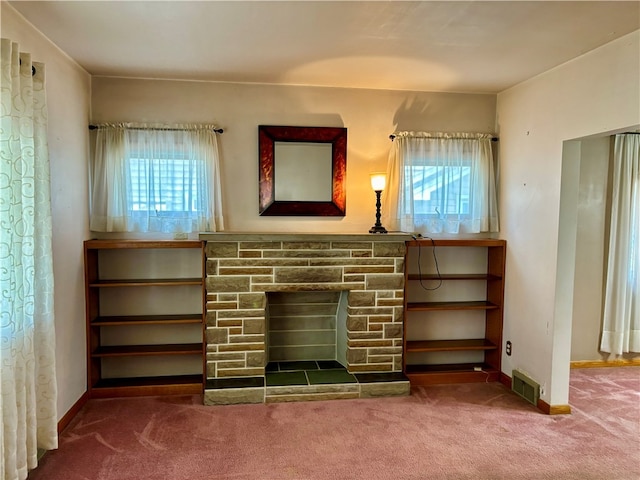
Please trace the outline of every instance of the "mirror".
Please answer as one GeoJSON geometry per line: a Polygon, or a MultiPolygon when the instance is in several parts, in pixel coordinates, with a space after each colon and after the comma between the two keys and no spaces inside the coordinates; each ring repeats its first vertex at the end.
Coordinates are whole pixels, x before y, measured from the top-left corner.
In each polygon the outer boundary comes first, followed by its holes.
{"type": "Polygon", "coordinates": [[[347,135],[346,128],[334,127],[310,127],[264,126],[260,125],[259,130],[259,211],[262,216],[344,216],[346,209],[346,147],[347,135]]]}

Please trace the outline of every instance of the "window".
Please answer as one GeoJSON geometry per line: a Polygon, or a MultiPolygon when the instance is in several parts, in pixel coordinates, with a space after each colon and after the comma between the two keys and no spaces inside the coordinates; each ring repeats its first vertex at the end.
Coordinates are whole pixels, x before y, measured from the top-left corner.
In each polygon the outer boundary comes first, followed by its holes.
{"type": "Polygon", "coordinates": [[[404,132],[395,135],[394,143],[391,150],[388,176],[390,183],[386,201],[388,222],[395,230],[424,233],[445,233],[449,234],[497,231],[498,227],[497,207],[490,135],[478,134],[437,134],[404,132]]]}
{"type": "Polygon", "coordinates": [[[407,194],[413,197],[414,210],[415,214],[424,215],[430,215],[438,217],[442,214],[469,216],[471,167],[467,161],[466,165],[452,166],[417,166],[412,168],[406,167],[405,177],[410,184],[407,194]]]}
{"type": "Polygon", "coordinates": [[[166,129],[136,126],[110,125],[99,127],[96,143],[96,150],[92,168],[92,202],[90,227],[92,231],[186,233],[202,231],[216,231],[223,228],[217,144],[216,136],[212,126],[201,126],[166,129]]]}
{"type": "Polygon", "coordinates": [[[131,197],[129,201],[131,210],[145,212],[158,215],[162,213],[173,214],[196,213],[199,208],[197,200],[202,194],[202,189],[207,187],[201,183],[203,168],[197,165],[193,167],[189,161],[183,158],[170,158],[156,159],[140,158],[141,154],[134,154],[128,160],[128,168],[131,181],[131,197]]]}

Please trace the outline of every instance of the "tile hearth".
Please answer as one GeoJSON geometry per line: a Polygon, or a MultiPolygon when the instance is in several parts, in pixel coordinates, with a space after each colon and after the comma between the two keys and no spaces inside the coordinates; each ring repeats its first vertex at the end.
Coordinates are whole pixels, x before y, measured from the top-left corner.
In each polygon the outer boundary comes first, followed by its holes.
{"type": "Polygon", "coordinates": [[[334,361],[304,361],[302,362],[271,362],[267,365],[265,377],[255,377],[212,379],[207,380],[207,389],[216,391],[216,405],[243,403],[273,403],[299,401],[368,398],[386,396],[409,395],[409,381],[403,372],[350,374],[342,365],[334,361]]]}
{"type": "Polygon", "coordinates": [[[266,368],[266,386],[314,385],[329,384],[335,384],[358,383],[356,377],[348,372],[340,363],[333,361],[298,361],[294,362],[270,362],[266,368]]]}

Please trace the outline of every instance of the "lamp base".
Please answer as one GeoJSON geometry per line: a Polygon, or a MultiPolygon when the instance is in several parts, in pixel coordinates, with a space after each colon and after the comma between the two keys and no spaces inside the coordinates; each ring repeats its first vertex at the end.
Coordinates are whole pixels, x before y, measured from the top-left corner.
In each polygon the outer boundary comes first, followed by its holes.
{"type": "Polygon", "coordinates": [[[373,233],[384,234],[388,233],[388,232],[385,227],[384,227],[381,225],[374,225],[369,231],[369,233],[373,233]]]}

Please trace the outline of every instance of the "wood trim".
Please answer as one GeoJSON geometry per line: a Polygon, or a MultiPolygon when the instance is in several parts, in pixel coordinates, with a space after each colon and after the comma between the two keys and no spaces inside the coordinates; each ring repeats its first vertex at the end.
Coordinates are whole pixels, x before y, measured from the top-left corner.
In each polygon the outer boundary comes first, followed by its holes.
{"type": "Polygon", "coordinates": [[[501,239],[479,238],[471,238],[463,239],[465,238],[433,239],[424,237],[416,240],[406,242],[406,246],[433,246],[440,247],[451,246],[458,247],[462,246],[481,247],[502,247],[506,246],[506,240],[501,239]]]}
{"type": "Polygon", "coordinates": [[[89,284],[90,287],[106,288],[137,287],[162,286],[202,285],[203,281],[202,277],[190,278],[150,279],[104,280],[97,280],[89,284]]]}
{"type": "Polygon", "coordinates": [[[503,277],[497,275],[487,274],[461,274],[439,274],[441,275],[433,274],[407,274],[407,280],[427,280],[431,281],[438,280],[449,280],[453,281],[458,280],[499,280],[503,277]]]}
{"type": "Polygon", "coordinates": [[[106,346],[100,346],[90,353],[91,357],[109,357],[132,356],[179,355],[201,355],[202,347],[201,343],[193,343],[189,344],[176,344],[142,345],[128,345],[106,346]]]}
{"type": "Polygon", "coordinates": [[[570,369],[589,368],[614,367],[631,366],[640,366],[640,357],[629,359],[602,360],[580,361],[570,361],[570,369]]]}
{"type": "Polygon", "coordinates": [[[141,240],[111,239],[93,239],[84,241],[86,249],[143,249],[166,248],[203,248],[203,240],[141,240]]]}
{"type": "Polygon", "coordinates": [[[511,377],[506,374],[502,372],[500,372],[499,381],[501,383],[507,388],[510,390],[512,389],[512,381],[511,377]]]}
{"type": "Polygon", "coordinates": [[[58,434],[61,434],[62,432],[69,424],[75,417],[84,406],[89,399],[89,394],[87,390],[74,404],[58,422],[57,428],[58,434]]]}
{"type": "Polygon", "coordinates": [[[572,410],[570,405],[551,405],[549,414],[552,415],[560,415],[571,414],[572,410]]]}
{"type": "Polygon", "coordinates": [[[203,280],[201,293],[202,299],[201,316],[200,320],[201,324],[202,352],[202,385],[199,393],[204,395],[207,378],[207,343],[206,339],[207,325],[207,290],[206,286],[207,270],[207,259],[206,248],[207,242],[202,241],[201,254],[201,276],[203,280]]]}
{"type": "Polygon", "coordinates": [[[486,339],[480,339],[448,340],[424,340],[406,341],[406,352],[423,352],[446,351],[461,351],[484,350],[496,350],[498,347],[486,339]]]}
{"type": "Polygon", "coordinates": [[[456,302],[407,302],[407,311],[421,311],[444,310],[490,310],[499,308],[499,306],[488,301],[458,301],[456,302]]]}
{"type": "Polygon", "coordinates": [[[571,409],[570,405],[550,405],[544,401],[538,398],[537,407],[544,413],[550,415],[571,414],[571,409]]]}
{"type": "Polygon", "coordinates": [[[189,384],[146,385],[132,386],[121,386],[92,388],[91,398],[120,398],[125,397],[148,396],[185,395],[195,395],[202,394],[203,390],[203,383],[193,383],[189,384]]]}
{"type": "Polygon", "coordinates": [[[96,326],[134,325],[146,325],[155,324],[159,325],[176,324],[202,324],[202,313],[198,314],[170,315],[145,315],[123,316],[100,316],[96,317],[91,321],[91,325],[96,326]]]}
{"type": "Polygon", "coordinates": [[[462,371],[442,371],[420,372],[414,372],[406,371],[405,374],[409,379],[412,386],[425,386],[458,383],[494,382],[498,381],[498,372],[485,370],[479,371],[472,371],[464,370],[462,371]]]}

